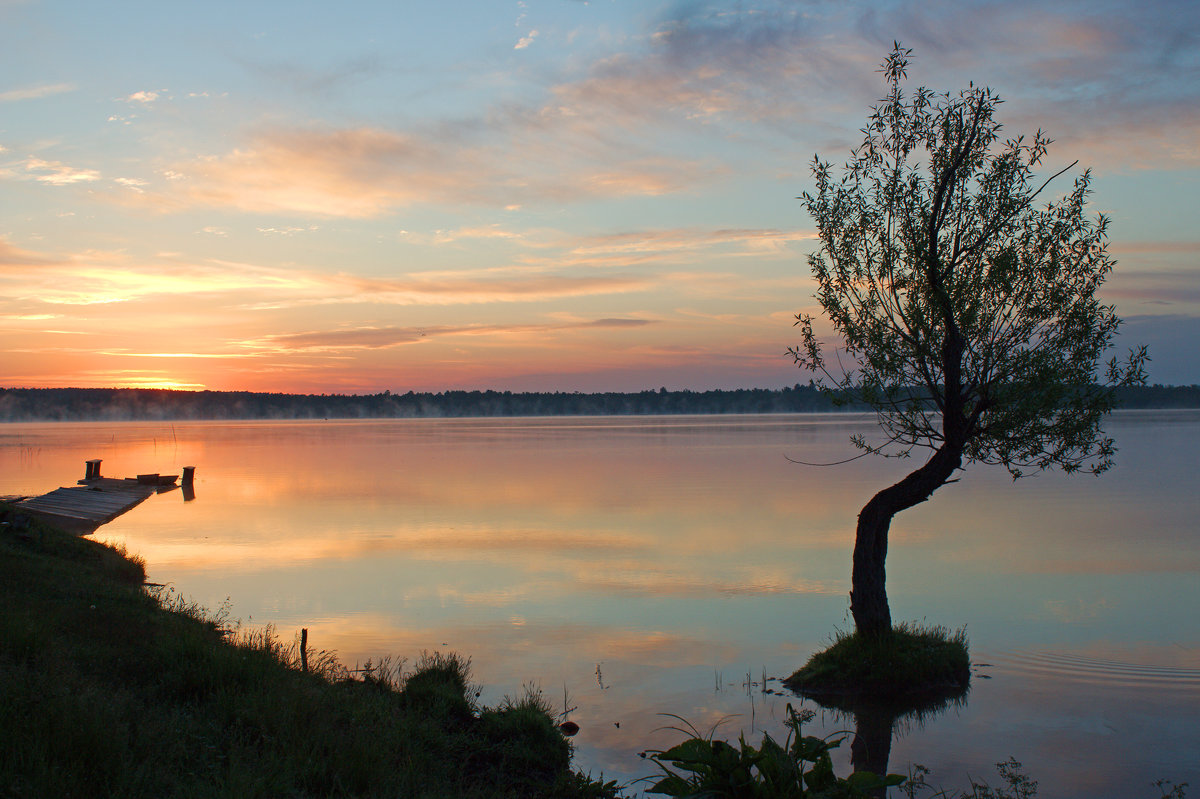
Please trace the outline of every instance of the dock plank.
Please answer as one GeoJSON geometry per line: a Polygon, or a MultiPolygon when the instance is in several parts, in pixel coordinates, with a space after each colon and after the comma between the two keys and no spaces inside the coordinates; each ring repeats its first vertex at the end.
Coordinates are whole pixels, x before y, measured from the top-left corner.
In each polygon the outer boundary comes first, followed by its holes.
{"type": "Polygon", "coordinates": [[[22,509],[53,521],[67,519],[84,526],[99,526],[126,512],[142,502],[157,491],[157,486],[143,485],[133,481],[102,478],[86,481],[85,485],[59,488],[44,495],[27,499],[19,503],[22,509]]]}

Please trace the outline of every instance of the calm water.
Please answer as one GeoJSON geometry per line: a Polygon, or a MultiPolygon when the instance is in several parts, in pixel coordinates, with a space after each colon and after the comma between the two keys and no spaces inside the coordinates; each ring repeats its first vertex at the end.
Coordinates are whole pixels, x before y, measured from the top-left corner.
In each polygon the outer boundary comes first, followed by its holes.
{"type": "MultiPolygon", "coordinates": [[[[179,491],[154,497],[96,534],[144,556],[151,576],[214,608],[228,600],[232,616],[257,625],[273,623],[286,638],[307,626],[312,646],[337,650],[347,664],[448,648],[470,656],[488,704],[535,682],[559,706],[568,694],[580,769],[624,781],[650,773],[636,752],[677,742],[660,713],[677,713],[704,731],[725,717],[723,732],[777,733],[789,697],[761,693],[761,679],[787,676],[848,621],[849,562],[856,512],[875,490],[899,478],[910,464],[867,459],[832,468],[803,467],[785,460],[832,461],[854,454],[847,437],[871,429],[868,416],[807,416],[148,424],[0,425],[0,494],[40,493],[82,477],[86,458],[103,458],[107,477],[197,466],[196,499],[185,504],[179,491]]],[[[1046,796],[1158,796],[1150,781],[1161,777],[1200,786],[1200,503],[1196,490],[1200,412],[1125,412],[1108,424],[1120,448],[1117,467],[1100,478],[1045,475],[1013,483],[1002,470],[977,467],[895,521],[888,565],[893,617],[968,628],[976,674],[966,706],[897,729],[889,766],[898,772],[919,761],[947,788],[994,773],[991,763],[1012,756],[1023,762],[1046,796]]],[[[823,733],[852,728],[855,721],[826,712],[815,725],[823,733]]]]}

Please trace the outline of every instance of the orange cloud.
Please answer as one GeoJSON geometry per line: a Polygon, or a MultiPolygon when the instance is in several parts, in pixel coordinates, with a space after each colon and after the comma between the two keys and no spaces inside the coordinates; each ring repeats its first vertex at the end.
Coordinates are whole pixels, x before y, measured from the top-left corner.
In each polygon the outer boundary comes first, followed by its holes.
{"type": "Polygon", "coordinates": [[[0,237],[0,267],[8,271],[15,271],[64,263],[61,260],[24,250],[12,245],[2,237],[0,237]]]}
{"type": "Polygon", "coordinates": [[[248,291],[261,290],[317,293],[326,289],[326,277],[319,275],[232,262],[182,263],[170,259],[139,262],[122,253],[93,251],[58,259],[19,250],[0,240],[0,280],[9,299],[24,299],[57,305],[96,305],[123,302],[154,296],[173,295],[243,294],[248,291]]]}
{"type": "Polygon", "coordinates": [[[99,181],[101,176],[97,170],[76,168],[57,161],[48,161],[37,158],[31,157],[24,162],[25,170],[35,181],[51,185],[62,186],[99,181]]]}
{"type": "Polygon", "coordinates": [[[592,163],[570,163],[554,155],[563,145],[536,154],[518,145],[477,147],[450,136],[410,134],[368,127],[330,130],[279,129],[259,134],[244,147],[225,154],[172,165],[161,172],[169,183],[162,189],[117,197],[118,201],[157,210],[177,211],[196,206],[231,208],[253,213],[289,213],[328,217],[372,218],[399,208],[429,203],[507,206],[582,198],[667,193],[691,184],[702,171],[694,163],[666,157],[622,157],[612,152],[592,163]]]}
{"type": "Polygon", "coordinates": [[[578,322],[543,325],[528,324],[412,327],[370,327],[271,335],[260,339],[243,342],[243,346],[258,349],[286,352],[293,351],[323,352],[360,349],[380,349],[415,343],[431,338],[447,336],[493,336],[538,334],[569,329],[592,328],[629,328],[653,324],[652,320],[629,318],[612,318],[578,322]]]}

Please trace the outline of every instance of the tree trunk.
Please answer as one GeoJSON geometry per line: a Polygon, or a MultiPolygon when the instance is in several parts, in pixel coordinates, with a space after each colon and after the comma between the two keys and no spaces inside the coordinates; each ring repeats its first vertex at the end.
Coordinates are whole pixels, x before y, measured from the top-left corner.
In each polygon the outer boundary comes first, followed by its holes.
{"type": "Polygon", "coordinates": [[[896,513],[925,501],[939,487],[945,483],[960,466],[963,445],[944,443],[926,463],[897,483],[877,493],[864,507],[858,516],[852,574],[851,609],[858,634],[877,637],[891,631],[892,625],[885,584],[886,578],[885,564],[890,523],[896,513]]]}

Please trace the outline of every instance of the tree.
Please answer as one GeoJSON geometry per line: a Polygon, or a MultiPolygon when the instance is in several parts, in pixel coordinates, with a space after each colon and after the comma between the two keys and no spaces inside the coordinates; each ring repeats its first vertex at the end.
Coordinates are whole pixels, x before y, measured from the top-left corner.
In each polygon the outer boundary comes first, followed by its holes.
{"type": "Polygon", "coordinates": [[[876,411],[884,441],[852,440],[864,453],[906,457],[915,449],[933,450],[925,464],[873,496],[859,514],[853,560],[851,608],[857,632],[877,636],[892,629],[884,579],[889,526],[896,513],[923,502],[968,462],[1000,464],[1018,479],[1026,470],[1105,471],[1112,463],[1114,444],[1101,430],[1102,418],[1114,407],[1116,387],[1144,383],[1145,347],[1098,367],[1121,322],[1113,309],[1095,296],[1114,264],[1106,252],[1108,218],[1084,216],[1092,174],[1082,171],[1070,192],[1037,209],[1033,203],[1046,186],[1076,163],[1039,182],[1036,172],[1051,141],[1043,133],[1003,140],[994,113],[1002,101],[990,89],[971,86],[955,95],[933,93],[922,86],[908,99],[901,88],[911,51],[897,44],[880,67],[890,89],[870,115],[862,141],[836,180],[829,163],[814,157],[815,191],[800,198],[818,226],[820,246],[808,259],[818,286],[815,296],[842,342],[835,366],[827,361],[811,315],[796,315],[803,343],[788,350],[798,365],[823,376],[818,385],[838,396],[868,403],[876,411]]]}

